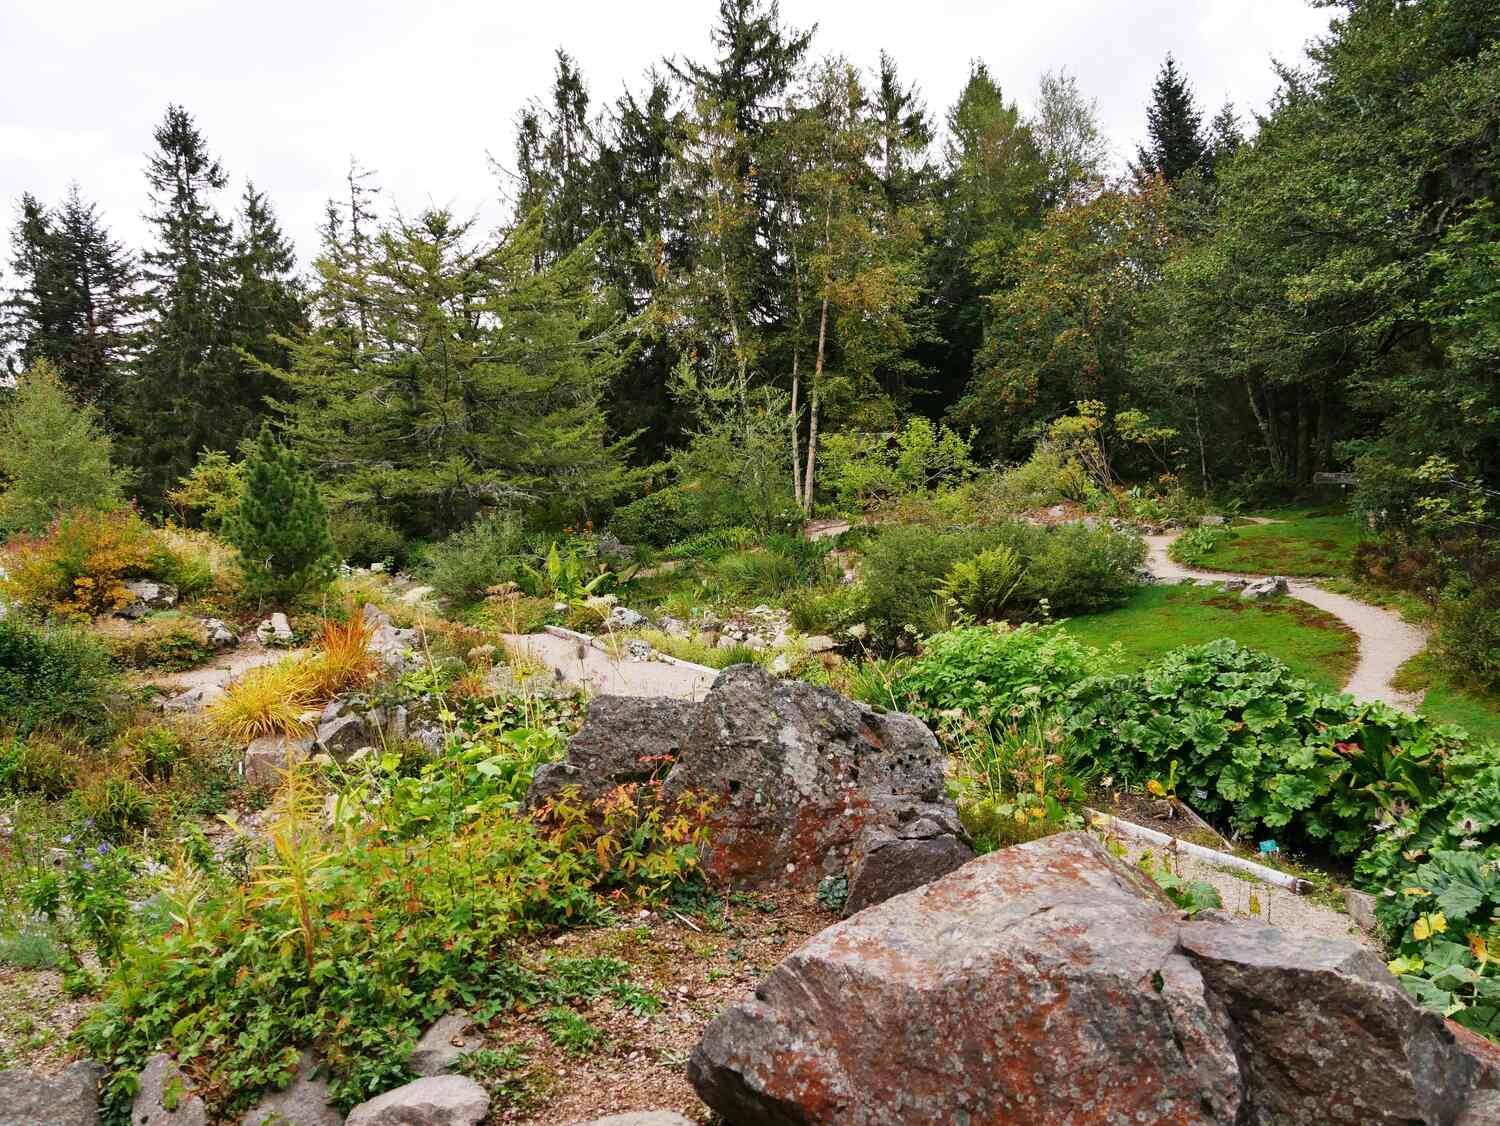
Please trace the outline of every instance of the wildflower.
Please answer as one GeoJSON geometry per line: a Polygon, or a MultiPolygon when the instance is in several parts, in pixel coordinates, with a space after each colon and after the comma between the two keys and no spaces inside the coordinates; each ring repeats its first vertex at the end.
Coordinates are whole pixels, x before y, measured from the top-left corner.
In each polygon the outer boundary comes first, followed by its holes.
{"type": "Polygon", "coordinates": [[[1460,842],[1458,848],[1466,850],[1471,850],[1479,848],[1482,843],[1478,838],[1466,838],[1460,842]]]}
{"type": "Polygon", "coordinates": [[[111,846],[107,843],[102,842],[97,846],[97,850],[100,856],[107,855],[111,850],[111,846]]]}
{"type": "Polygon", "coordinates": [[[1460,820],[1458,827],[1460,831],[1465,835],[1471,835],[1479,830],[1479,823],[1473,816],[1466,816],[1460,820]]]}

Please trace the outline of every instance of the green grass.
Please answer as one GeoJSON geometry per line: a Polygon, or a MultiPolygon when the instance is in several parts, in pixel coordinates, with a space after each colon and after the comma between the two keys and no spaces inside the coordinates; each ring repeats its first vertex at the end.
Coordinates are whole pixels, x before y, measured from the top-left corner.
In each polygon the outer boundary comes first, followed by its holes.
{"type": "Polygon", "coordinates": [[[1500,696],[1455,685],[1444,675],[1439,658],[1430,651],[1424,651],[1401,666],[1394,679],[1395,685],[1405,691],[1426,691],[1419,713],[1437,721],[1461,726],[1479,740],[1500,743],[1500,696]]]}
{"type": "Polygon", "coordinates": [[[1201,644],[1224,636],[1279,658],[1298,675],[1332,688],[1341,688],[1357,660],[1357,638],[1335,618],[1303,602],[1283,597],[1249,602],[1219,590],[1183,584],[1175,586],[1147,586],[1141,588],[1119,609],[1068,620],[1065,628],[1077,638],[1102,648],[1119,643],[1125,671],[1134,671],[1179,646],[1201,644]]]}
{"type": "Polygon", "coordinates": [[[1264,514],[1275,523],[1237,525],[1211,550],[1182,560],[1190,565],[1224,572],[1302,576],[1326,576],[1347,574],[1355,547],[1364,536],[1356,519],[1341,510],[1297,508],[1277,510],[1264,514]]]}

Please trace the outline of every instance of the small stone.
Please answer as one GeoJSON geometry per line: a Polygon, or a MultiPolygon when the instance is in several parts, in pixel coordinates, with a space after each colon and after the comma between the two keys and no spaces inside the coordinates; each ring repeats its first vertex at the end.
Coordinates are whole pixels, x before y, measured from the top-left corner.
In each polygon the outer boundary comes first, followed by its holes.
{"type": "Polygon", "coordinates": [[[219,648],[229,648],[239,643],[239,636],[229,625],[220,619],[211,617],[200,620],[204,630],[206,639],[210,645],[219,648]]]}
{"type": "Polygon", "coordinates": [[[130,619],[141,618],[156,610],[168,609],[176,605],[178,598],[177,588],[171,584],[142,580],[123,583],[124,589],[131,594],[133,600],[118,612],[118,616],[130,619]]]}
{"type": "Polygon", "coordinates": [[[838,645],[834,638],[827,635],[811,635],[805,639],[804,644],[809,653],[818,654],[831,651],[837,649],[838,645]]]}
{"type": "Polygon", "coordinates": [[[359,748],[368,744],[369,735],[362,717],[350,713],[335,718],[322,720],[317,727],[317,744],[336,759],[343,759],[359,748]]]}
{"type": "Polygon", "coordinates": [[[193,687],[183,692],[165,699],[158,699],[157,705],[162,712],[173,713],[194,714],[202,711],[224,697],[226,691],[219,685],[207,684],[193,687]]]}
{"type": "Polygon", "coordinates": [[[256,637],[263,646],[272,647],[285,647],[293,645],[295,638],[285,613],[277,612],[264,619],[256,628],[256,637]]]}
{"type": "Polygon", "coordinates": [[[480,1035],[467,1033],[471,1023],[468,1012],[457,1010],[438,1019],[421,1037],[408,1062],[409,1071],[420,1076],[435,1076],[449,1072],[462,1057],[482,1047],[483,1039],[480,1035]]]}

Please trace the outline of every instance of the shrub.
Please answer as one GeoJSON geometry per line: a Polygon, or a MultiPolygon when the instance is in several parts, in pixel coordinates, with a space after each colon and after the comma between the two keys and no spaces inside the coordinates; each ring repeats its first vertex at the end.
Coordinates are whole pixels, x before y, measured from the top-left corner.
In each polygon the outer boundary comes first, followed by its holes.
{"type": "Polygon", "coordinates": [[[773,598],[792,590],[816,585],[827,578],[828,543],[811,541],[799,536],[777,534],[768,536],[761,547],[728,554],[711,566],[710,577],[719,583],[726,597],[752,599],[773,598]]]}
{"type": "Polygon", "coordinates": [[[752,529],[741,527],[730,527],[696,534],[667,547],[664,554],[671,558],[711,561],[719,558],[731,552],[745,549],[755,543],[756,535],[752,529]]]}
{"type": "Polygon", "coordinates": [[[997,618],[1025,577],[1026,566],[1018,552],[1011,546],[1003,544],[955,564],[939,588],[939,592],[949,603],[975,619],[985,621],[997,618]]]}
{"type": "Polygon", "coordinates": [[[1012,627],[1002,624],[961,628],[928,637],[920,657],[895,681],[894,692],[901,705],[938,727],[947,713],[957,713],[982,725],[1009,724],[1022,712],[1049,711],[1061,703],[1072,686],[1107,671],[1111,658],[1069,635],[1062,627],[1027,625],[1012,627]]]}
{"type": "Polygon", "coordinates": [[[1027,528],[1030,542],[1023,551],[1027,572],[1013,600],[1028,614],[1041,615],[1044,606],[1054,616],[1092,613],[1122,604],[1139,583],[1138,572],[1146,558],[1146,547],[1140,537],[1102,527],[1093,529],[1080,522],[1051,528],[1031,528],[1025,525],[1007,525],[1012,530],[1027,528]]]}
{"type": "Polygon", "coordinates": [[[169,525],[152,531],[159,546],[160,558],[156,565],[157,577],[176,586],[182,599],[212,595],[233,595],[238,589],[239,577],[233,550],[217,538],[204,531],[169,525]]]}
{"type": "Polygon", "coordinates": [[[913,524],[888,528],[870,545],[861,570],[868,609],[868,623],[875,639],[890,644],[905,634],[908,627],[925,634],[941,624],[942,601],[935,591],[956,563],[994,545],[994,537],[983,529],[943,532],[913,524]]]}
{"type": "Polygon", "coordinates": [[[135,623],[126,632],[108,635],[104,640],[118,662],[130,668],[189,669],[203,663],[214,651],[200,622],[180,613],[166,612],[135,623]]]}
{"type": "Polygon", "coordinates": [[[0,618],[0,726],[25,734],[44,727],[72,727],[87,735],[100,732],[108,725],[108,700],[118,685],[108,653],[98,638],[77,628],[34,626],[11,615],[0,618]]]}
{"type": "Polygon", "coordinates": [[[224,525],[225,536],[239,554],[247,594],[256,598],[292,600],[325,587],[333,578],[335,556],[326,511],[312,479],[294,455],[275,441],[268,426],[263,427],[256,446],[245,462],[245,479],[238,503],[224,525]]]}
{"type": "Polygon", "coordinates": [[[66,796],[73,788],[77,772],[77,760],[71,749],[58,739],[38,734],[26,738],[11,736],[0,742],[0,792],[35,793],[54,800],[66,796]]]}
{"type": "Polygon", "coordinates": [[[244,489],[247,467],[246,462],[233,462],[223,451],[206,451],[189,473],[182,478],[177,486],[166,494],[166,498],[185,521],[215,532],[220,531],[234,514],[244,489]]]}
{"type": "Polygon", "coordinates": [[[253,669],[227,686],[224,697],[209,707],[207,714],[210,723],[218,733],[242,745],[262,736],[275,735],[299,736],[311,729],[301,715],[315,700],[316,681],[307,661],[293,658],[253,669]]]}
{"type": "Polygon", "coordinates": [[[984,724],[958,728],[949,724],[945,729],[946,742],[953,748],[956,762],[951,784],[960,818],[980,853],[1029,841],[1083,824],[1078,805],[1085,794],[1081,782],[1066,771],[1067,757],[1061,725],[1056,719],[1035,712],[1027,719],[997,728],[984,724]]]}
{"type": "Polygon", "coordinates": [[[1491,691],[1500,689],[1500,575],[1484,585],[1458,578],[1447,585],[1437,603],[1437,643],[1448,668],[1457,680],[1470,683],[1491,691]]]}
{"type": "Polygon", "coordinates": [[[518,518],[509,511],[499,510],[482,516],[427,551],[426,579],[442,597],[456,605],[480,600],[489,588],[508,581],[515,581],[523,575],[524,538],[518,518]]]}
{"type": "Polygon", "coordinates": [[[1025,463],[979,478],[972,487],[977,506],[1003,513],[1018,513],[1052,506],[1067,501],[1081,502],[1091,498],[1093,490],[1087,474],[1076,461],[1066,459],[1050,445],[1043,442],[1025,463]]]}
{"type": "Polygon", "coordinates": [[[156,813],[156,805],[150,794],[128,772],[117,770],[103,773],[91,772],[75,795],[79,808],[100,835],[110,840],[118,841],[148,826],[156,813]]]}
{"type": "Polygon", "coordinates": [[[406,562],[408,546],[404,535],[392,525],[366,510],[357,508],[344,508],[330,515],[330,530],[338,555],[352,565],[363,566],[390,561],[398,566],[406,562]]]}
{"type": "Polygon", "coordinates": [[[14,538],[5,550],[3,589],[10,600],[21,607],[46,616],[84,619],[122,609],[133,600],[124,585],[126,580],[147,577],[167,562],[165,551],[154,540],[149,529],[131,509],[118,509],[106,512],[81,510],[60,516],[42,535],[14,538]]]}
{"type": "Polygon", "coordinates": [[[793,626],[802,632],[832,634],[845,630],[865,620],[868,610],[865,590],[861,584],[849,583],[826,589],[798,590],[790,592],[786,602],[793,626]]]}
{"type": "Polygon", "coordinates": [[[610,530],[625,544],[645,544],[660,548],[700,533],[712,531],[730,524],[728,519],[716,520],[706,512],[701,498],[692,495],[680,486],[671,486],[655,491],[616,509],[610,520],[610,530]]]}
{"type": "Polygon", "coordinates": [[[111,465],[111,441],[100,428],[96,409],[74,402],[50,366],[43,362],[20,376],[0,412],[0,478],[8,482],[0,497],[0,529],[38,532],[62,512],[75,509],[102,511],[119,505],[126,477],[111,465]]]}

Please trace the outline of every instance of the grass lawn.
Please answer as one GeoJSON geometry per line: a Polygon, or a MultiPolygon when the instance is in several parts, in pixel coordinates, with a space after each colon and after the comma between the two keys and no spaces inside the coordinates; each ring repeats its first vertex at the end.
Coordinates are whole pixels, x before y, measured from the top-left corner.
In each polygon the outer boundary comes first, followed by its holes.
{"type": "Polygon", "coordinates": [[[1426,696],[1418,712],[1437,721],[1457,724],[1479,739],[1500,743],[1500,696],[1456,686],[1445,677],[1438,657],[1429,651],[1425,651],[1402,666],[1395,676],[1396,686],[1407,691],[1426,690],[1426,696]]]}
{"type": "Polygon", "coordinates": [[[1343,575],[1348,570],[1354,548],[1364,535],[1357,521],[1343,510],[1324,508],[1296,508],[1271,511],[1264,514],[1275,523],[1234,525],[1229,535],[1208,552],[1194,554],[1183,561],[1193,566],[1227,572],[1305,576],[1343,575]]]}
{"type": "Polygon", "coordinates": [[[1174,586],[1145,586],[1136,591],[1124,607],[1067,621],[1066,629],[1078,638],[1101,648],[1119,642],[1126,671],[1137,669],[1173,649],[1226,637],[1281,659],[1298,675],[1332,688],[1341,688],[1357,660],[1357,638],[1333,616],[1289,597],[1248,602],[1219,590],[1184,584],[1174,586]]]}

